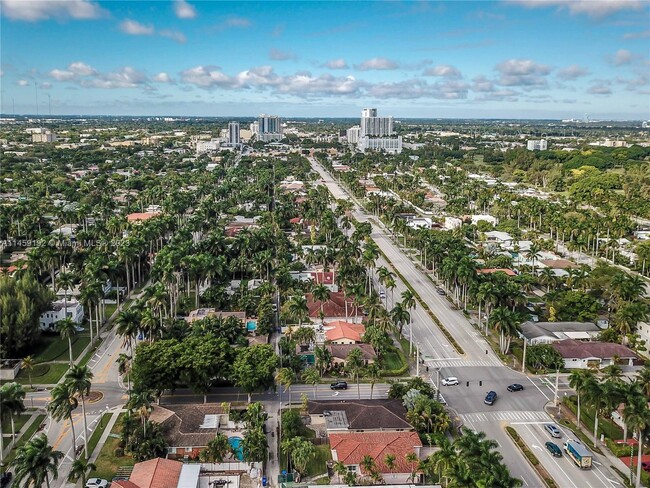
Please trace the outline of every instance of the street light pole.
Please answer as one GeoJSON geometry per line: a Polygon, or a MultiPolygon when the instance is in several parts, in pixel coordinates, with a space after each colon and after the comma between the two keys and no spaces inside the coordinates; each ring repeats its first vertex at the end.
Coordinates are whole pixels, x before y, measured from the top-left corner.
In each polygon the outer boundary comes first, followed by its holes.
{"type": "Polygon", "coordinates": [[[526,351],[527,353],[527,339],[524,335],[523,340],[523,349],[522,364],[522,368],[521,372],[525,374],[526,351]]]}
{"type": "Polygon", "coordinates": [[[419,342],[416,346],[416,376],[419,376],[419,374],[420,366],[419,368],[420,362],[420,353],[419,342]]]}
{"type": "Polygon", "coordinates": [[[559,407],[558,397],[559,383],[559,369],[557,369],[556,372],[555,384],[554,401],[554,406],[559,407]]]}
{"type": "Polygon", "coordinates": [[[440,374],[441,368],[436,368],[436,372],[437,376],[436,381],[436,401],[439,401],[440,395],[440,374]]]}

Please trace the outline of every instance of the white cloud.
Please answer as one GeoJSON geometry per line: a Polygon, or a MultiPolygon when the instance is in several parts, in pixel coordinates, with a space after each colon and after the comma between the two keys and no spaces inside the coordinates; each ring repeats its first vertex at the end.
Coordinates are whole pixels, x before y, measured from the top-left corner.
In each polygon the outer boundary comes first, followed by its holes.
{"type": "Polygon", "coordinates": [[[551,69],[547,65],[540,64],[528,59],[510,59],[496,65],[495,69],[500,73],[500,77],[498,83],[505,86],[535,86],[540,87],[548,85],[545,77],[550,73],[551,69]]]}
{"type": "Polygon", "coordinates": [[[173,81],[167,72],[160,72],[153,77],[153,81],[161,83],[172,83],[173,81]]]}
{"type": "Polygon", "coordinates": [[[99,73],[93,77],[80,79],[81,86],[93,88],[111,89],[118,88],[133,88],[146,85],[149,81],[145,74],[131,67],[127,66],[116,71],[105,73],[99,73]]]}
{"type": "Polygon", "coordinates": [[[573,15],[584,14],[593,18],[601,18],[625,10],[640,10],[643,6],[642,0],[507,0],[507,3],[518,5],[528,8],[536,8],[555,7],[559,10],[567,10],[573,15]]]}
{"type": "Polygon", "coordinates": [[[48,82],[44,82],[40,84],[40,87],[43,89],[48,89],[52,88],[52,84],[48,82]]]}
{"type": "Polygon", "coordinates": [[[184,0],[175,0],[174,5],[174,11],[177,17],[181,19],[194,19],[197,15],[195,7],[184,0]]]}
{"type": "Polygon", "coordinates": [[[60,19],[65,19],[70,18],[78,20],[95,19],[107,15],[107,12],[96,3],[88,0],[0,0],[0,10],[4,16],[13,20],[19,20],[31,22],[53,18],[60,19]]]}
{"type": "Polygon", "coordinates": [[[184,44],[187,40],[184,34],[178,31],[167,29],[159,31],[159,35],[170,39],[174,41],[179,43],[184,44]]]}
{"type": "Polygon", "coordinates": [[[333,59],[326,62],[323,66],[328,68],[331,69],[348,69],[349,67],[345,60],[341,58],[337,58],[339,59],[333,59]]]}
{"type": "Polygon", "coordinates": [[[71,63],[66,69],[54,69],[49,72],[49,76],[58,81],[69,81],[79,77],[95,75],[97,72],[94,68],[80,61],[71,63]]]}
{"type": "Polygon", "coordinates": [[[589,74],[589,70],[585,67],[574,64],[560,70],[557,75],[559,78],[565,81],[574,80],[581,77],[589,74]]]}
{"type": "Polygon", "coordinates": [[[622,37],[625,39],[643,39],[650,38],[650,30],[646,30],[644,31],[627,33],[622,37]]]}
{"type": "Polygon", "coordinates": [[[154,34],[154,27],[151,25],[145,25],[131,19],[126,19],[120,23],[119,27],[121,31],[127,34],[132,35],[150,35],[154,34]]]}
{"type": "Polygon", "coordinates": [[[381,57],[376,57],[364,61],[359,64],[355,65],[356,69],[361,71],[372,70],[393,70],[398,68],[398,64],[394,61],[381,57]]]}
{"type": "Polygon", "coordinates": [[[449,81],[439,83],[429,84],[426,81],[418,79],[413,79],[392,83],[379,83],[368,88],[368,93],[374,97],[383,98],[410,99],[428,98],[453,100],[467,98],[469,86],[468,84],[449,81]]]}
{"type": "Polygon", "coordinates": [[[457,79],[462,77],[461,72],[456,68],[454,66],[442,64],[437,66],[426,69],[424,73],[425,76],[429,76],[442,77],[450,79],[457,79]]]}
{"type": "Polygon", "coordinates": [[[214,26],[213,29],[218,32],[231,28],[247,28],[251,26],[252,22],[248,18],[236,16],[231,16],[222,22],[214,26]]]}
{"type": "Polygon", "coordinates": [[[612,58],[612,63],[616,66],[620,66],[624,65],[629,64],[634,60],[634,56],[629,50],[621,49],[616,52],[612,58]]]}
{"type": "Polygon", "coordinates": [[[273,60],[280,61],[296,59],[296,55],[289,51],[283,51],[273,48],[269,52],[269,58],[273,60]]]}
{"type": "Polygon", "coordinates": [[[21,79],[16,82],[18,86],[25,87],[30,85],[30,83],[29,81],[24,79],[21,79]]]}
{"type": "Polygon", "coordinates": [[[608,95],[612,93],[611,89],[608,85],[603,83],[599,83],[599,84],[592,85],[587,91],[587,93],[597,95],[608,95]]]}

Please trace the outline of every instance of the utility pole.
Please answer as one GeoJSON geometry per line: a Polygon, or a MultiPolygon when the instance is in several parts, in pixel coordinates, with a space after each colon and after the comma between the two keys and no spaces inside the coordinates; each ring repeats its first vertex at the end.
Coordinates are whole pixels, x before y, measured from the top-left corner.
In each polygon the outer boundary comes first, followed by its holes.
{"type": "Polygon", "coordinates": [[[420,364],[420,353],[419,342],[416,346],[416,376],[419,376],[420,364]]]}
{"type": "Polygon", "coordinates": [[[558,393],[559,387],[559,369],[557,369],[556,372],[555,384],[554,401],[554,405],[559,409],[558,393]]]}
{"type": "Polygon", "coordinates": [[[523,337],[523,349],[522,364],[522,368],[521,372],[525,374],[526,351],[527,353],[527,341],[526,337],[523,337]]]}

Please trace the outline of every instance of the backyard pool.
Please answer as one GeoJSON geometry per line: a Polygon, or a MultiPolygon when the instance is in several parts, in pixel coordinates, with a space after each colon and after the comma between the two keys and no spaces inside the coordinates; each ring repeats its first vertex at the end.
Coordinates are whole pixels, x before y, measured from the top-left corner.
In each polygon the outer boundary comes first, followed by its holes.
{"type": "Polygon", "coordinates": [[[240,437],[229,437],[228,442],[233,449],[235,458],[239,461],[243,461],[243,457],[242,438],[240,437]]]}
{"type": "Polygon", "coordinates": [[[257,327],[257,321],[256,321],[251,320],[247,321],[247,331],[252,332],[250,331],[255,331],[257,327]]]}

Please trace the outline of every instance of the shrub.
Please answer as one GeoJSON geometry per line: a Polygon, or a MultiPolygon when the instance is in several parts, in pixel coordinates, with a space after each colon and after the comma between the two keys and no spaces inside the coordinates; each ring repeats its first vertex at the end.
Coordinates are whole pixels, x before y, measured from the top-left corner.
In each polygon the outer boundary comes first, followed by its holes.
{"type": "Polygon", "coordinates": [[[119,447],[114,450],[114,456],[116,457],[120,457],[124,456],[124,452],[123,448],[119,447]]]}

